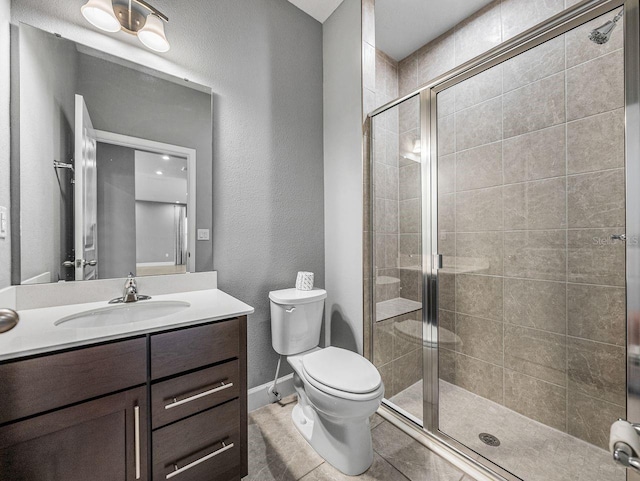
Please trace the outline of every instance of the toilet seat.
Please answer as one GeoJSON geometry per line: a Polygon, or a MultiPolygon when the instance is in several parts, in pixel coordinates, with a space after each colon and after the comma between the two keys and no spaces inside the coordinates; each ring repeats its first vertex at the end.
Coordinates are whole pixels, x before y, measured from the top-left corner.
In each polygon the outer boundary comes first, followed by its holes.
{"type": "Polygon", "coordinates": [[[382,386],[382,381],[378,370],[365,358],[351,351],[334,347],[329,347],[324,349],[317,350],[303,356],[301,360],[302,369],[308,382],[316,388],[326,393],[343,399],[367,401],[377,397],[382,386]]]}

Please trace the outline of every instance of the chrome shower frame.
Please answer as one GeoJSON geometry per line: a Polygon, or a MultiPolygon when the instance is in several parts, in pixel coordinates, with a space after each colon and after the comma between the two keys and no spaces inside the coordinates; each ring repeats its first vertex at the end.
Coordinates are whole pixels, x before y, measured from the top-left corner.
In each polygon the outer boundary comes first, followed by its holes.
{"type": "MultiPolygon", "coordinates": [[[[438,268],[437,214],[438,208],[437,179],[437,110],[436,99],[438,93],[482,72],[620,7],[624,8],[625,108],[626,206],[626,237],[627,341],[627,421],[640,423],[640,19],[639,0],[585,0],[489,51],[442,75],[410,93],[375,110],[368,115],[369,167],[373,171],[373,125],[375,117],[416,96],[420,98],[422,209],[423,339],[423,423],[385,399],[380,412],[383,416],[415,439],[450,460],[490,479],[518,481],[518,477],[473,451],[439,430],[438,343],[438,268]]],[[[375,281],[369,291],[371,313],[375,313],[375,281]]],[[[376,315],[371,315],[370,352],[373,359],[373,329],[376,315]]],[[[374,229],[370,229],[372,267],[375,254],[374,229]]],[[[627,481],[640,481],[640,475],[628,471],[627,481]]],[[[374,202],[370,202],[371,218],[375,219],[374,202]]],[[[373,192],[373,175],[369,175],[371,182],[369,192],[373,192]]]]}

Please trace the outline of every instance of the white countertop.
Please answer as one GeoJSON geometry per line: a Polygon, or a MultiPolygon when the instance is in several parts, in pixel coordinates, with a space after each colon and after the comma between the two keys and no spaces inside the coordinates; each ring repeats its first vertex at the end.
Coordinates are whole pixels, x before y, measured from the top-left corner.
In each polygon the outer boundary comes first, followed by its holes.
{"type": "Polygon", "coordinates": [[[153,301],[181,301],[190,303],[190,307],[175,314],[150,320],[101,327],[81,328],[71,328],[54,325],[59,319],[82,312],[110,306],[107,301],[23,310],[19,310],[20,321],[14,329],[0,335],[0,360],[7,360],[117,339],[175,328],[199,324],[205,322],[250,314],[255,311],[252,307],[218,289],[203,290],[153,296],[153,301]]]}

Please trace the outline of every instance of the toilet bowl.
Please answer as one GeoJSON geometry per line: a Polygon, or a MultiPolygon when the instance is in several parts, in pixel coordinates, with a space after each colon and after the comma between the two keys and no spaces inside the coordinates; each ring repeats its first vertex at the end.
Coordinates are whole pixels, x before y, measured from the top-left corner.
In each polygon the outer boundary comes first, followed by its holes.
{"type": "Polygon", "coordinates": [[[373,462],[373,454],[369,418],[378,408],[384,395],[384,387],[379,372],[367,359],[353,352],[335,347],[318,348],[323,305],[326,292],[322,290],[302,291],[288,289],[270,293],[272,321],[272,334],[274,349],[286,357],[294,372],[294,384],[298,397],[298,404],[293,408],[292,419],[297,429],[312,447],[328,462],[347,475],[358,475],[367,470],[373,462]]]}

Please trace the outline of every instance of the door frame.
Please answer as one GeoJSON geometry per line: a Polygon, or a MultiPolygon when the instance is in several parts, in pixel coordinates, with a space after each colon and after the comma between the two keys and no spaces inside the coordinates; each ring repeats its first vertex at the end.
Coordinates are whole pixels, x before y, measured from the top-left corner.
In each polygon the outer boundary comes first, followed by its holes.
{"type": "MultiPolygon", "coordinates": [[[[479,56],[440,76],[419,88],[379,108],[368,114],[370,169],[373,169],[373,118],[417,95],[420,95],[420,111],[422,210],[423,314],[423,421],[422,425],[385,399],[383,403],[383,411],[399,427],[415,439],[418,427],[424,438],[421,442],[442,454],[467,464],[490,478],[515,481],[520,479],[438,430],[439,377],[438,372],[438,318],[437,314],[438,266],[437,212],[438,208],[437,175],[437,114],[436,97],[438,93],[522,53],[538,46],[616,8],[624,7],[625,119],[626,217],[626,285],[627,293],[634,287],[634,295],[627,295],[627,419],[631,422],[640,422],[640,15],[639,0],[585,0],[479,56]]],[[[370,286],[371,312],[375,312],[375,282],[370,286]]],[[[628,470],[627,477],[629,481],[640,481],[640,476],[628,470]]],[[[373,334],[371,337],[371,357],[373,357],[373,334]]],[[[375,316],[370,321],[375,324],[375,316]]]]}
{"type": "Polygon", "coordinates": [[[188,223],[188,243],[187,272],[195,272],[196,250],[196,236],[197,224],[196,219],[197,215],[196,208],[196,160],[197,154],[195,149],[150,140],[106,131],[100,130],[95,130],[95,134],[98,142],[151,152],[173,155],[186,158],[188,167],[188,187],[187,210],[191,218],[188,223]]]}

